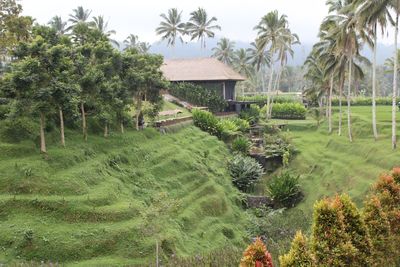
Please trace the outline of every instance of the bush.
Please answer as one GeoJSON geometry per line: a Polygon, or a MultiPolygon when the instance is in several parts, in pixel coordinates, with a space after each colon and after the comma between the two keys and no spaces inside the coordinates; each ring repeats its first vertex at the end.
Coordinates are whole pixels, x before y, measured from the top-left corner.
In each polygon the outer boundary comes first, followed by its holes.
{"type": "Polygon", "coordinates": [[[220,133],[221,139],[225,141],[230,141],[231,139],[239,134],[239,128],[235,122],[229,119],[221,119],[223,120],[219,120],[218,125],[221,132],[220,133]]]}
{"type": "Polygon", "coordinates": [[[238,152],[244,155],[246,155],[248,154],[251,147],[251,144],[249,140],[245,137],[237,137],[232,143],[232,150],[236,152],[238,152]]]}
{"type": "Polygon", "coordinates": [[[252,267],[256,266],[269,267],[273,267],[273,264],[271,255],[268,251],[265,245],[262,241],[261,238],[256,238],[256,240],[246,248],[240,263],[240,267],[252,267]]]}
{"type": "Polygon", "coordinates": [[[221,125],[218,119],[210,112],[196,109],[192,111],[194,125],[202,130],[207,132],[212,135],[216,136],[220,138],[222,132],[221,125]]]}
{"type": "Polygon", "coordinates": [[[301,231],[298,231],[295,236],[292,242],[290,250],[287,254],[279,257],[280,265],[282,267],[303,267],[316,266],[314,258],[309,247],[307,238],[303,235],[301,231]]]}
{"type": "Polygon", "coordinates": [[[251,105],[249,109],[241,111],[239,115],[239,118],[243,119],[249,122],[250,125],[254,125],[254,124],[258,123],[258,122],[260,118],[260,109],[258,105],[251,105]]]}
{"type": "Polygon", "coordinates": [[[306,109],[302,104],[298,103],[277,103],[272,106],[272,118],[279,119],[305,119],[307,110],[306,109]]]}
{"type": "Polygon", "coordinates": [[[233,184],[242,191],[246,191],[250,189],[257,180],[259,180],[263,173],[262,167],[255,159],[245,156],[240,155],[236,155],[229,163],[229,169],[233,184]]]}
{"type": "Polygon", "coordinates": [[[189,83],[182,82],[180,83],[174,83],[170,85],[169,92],[170,94],[176,97],[189,102],[192,104],[202,106],[207,106],[212,112],[223,111],[227,107],[227,103],[217,91],[217,89],[211,89],[189,83]]]}
{"type": "Polygon", "coordinates": [[[269,195],[274,202],[277,207],[292,207],[296,204],[301,200],[302,196],[301,188],[299,182],[299,176],[291,175],[288,171],[281,174],[273,177],[270,181],[267,186],[267,190],[269,195]]]}
{"type": "Polygon", "coordinates": [[[247,132],[250,128],[250,126],[249,122],[243,119],[237,118],[232,118],[228,119],[230,120],[236,124],[236,125],[242,133],[243,133],[247,132]]]}
{"type": "MultiPolygon", "coordinates": [[[[288,103],[301,102],[301,98],[295,95],[281,95],[279,96],[275,96],[271,97],[274,103],[288,103]]],[[[255,101],[261,104],[266,103],[267,101],[267,95],[255,95],[253,96],[238,96],[237,99],[239,101],[255,101]]]]}
{"type": "Polygon", "coordinates": [[[265,158],[282,157],[282,161],[285,154],[288,162],[292,156],[292,155],[296,153],[296,151],[295,147],[286,140],[279,136],[275,136],[267,135],[265,136],[264,151],[265,158]]]}
{"type": "MultiPolygon", "coordinates": [[[[371,106],[372,104],[372,98],[370,97],[357,97],[351,99],[351,105],[354,106],[371,106]]],[[[376,100],[376,105],[392,105],[392,98],[390,97],[377,97],[376,100]]],[[[332,101],[332,105],[334,106],[338,106],[339,104],[339,98],[333,98],[332,101]]],[[[346,98],[342,98],[342,106],[347,105],[347,100],[346,98]]],[[[400,98],[397,98],[396,102],[397,104],[400,100],[400,98]]]]}
{"type": "Polygon", "coordinates": [[[19,142],[25,140],[29,140],[36,141],[39,136],[39,126],[37,123],[33,122],[31,118],[23,117],[9,119],[2,121],[0,129],[0,135],[3,140],[10,142],[19,142]]]}

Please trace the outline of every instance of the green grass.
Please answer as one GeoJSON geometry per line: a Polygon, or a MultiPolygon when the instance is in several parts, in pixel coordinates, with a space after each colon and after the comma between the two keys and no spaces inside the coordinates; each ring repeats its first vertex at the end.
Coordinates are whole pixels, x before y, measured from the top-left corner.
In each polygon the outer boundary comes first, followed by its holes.
{"type": "MultiPolygon", "coordinates": [[[[280,121],[276,120],[272,123],[287,123],[287,129],[288,133],[299,152],[289,166],[290,171],[301,176],[300,182],[305,195],[304,199],[298,206],[284,212],[281,217],[285,219],[285,226],[274,226],[278,228],[282,227],[286,231],[281,231],[282,235],[276,234],[274,242],[280,243],[274,248],[275,256],[286,251],[296,230],[290,225],[295,225],[306,231],[310,230],[313,206],[316,201],[322,198],[332,196],[336,194],[345,193],[349,194],[359,207],[362,207],[362,203],[371,186],[381,173],[389,171],[392,167],[400,165],[399,150],[393,151],[391,147],[391,106],[377,106],[378,114],[377,113],[379,139],[374,142],[371,120],[371,108],[367,106],[361,106],[352,108],[352,114],[354,143],[349,142],[347,132],[347,115],[344,108],[342,136],[338,136],[338,112],[335,108],[334,117],[334,130],[332,134],[328,135],[328,126],[326,121],[317,129],[315,120],[309,119],[301,121],[280,121]]],[[[265,193],[265,185],[270,178],[266,176],[259,186],[259,193],[265,193]]],[[[398,126],[400,123],[400,113],[398,113],[398,126]]],[[[397,131],[400,132],[400,126],[397,131]]]]}
{"type": "Polygon", "coordinates": [[[240,205],[239,193],[231,184],[226,165],[229,152],[223,143],[194,127],[189,127],[172,134],[162,135],[152,128],[139,132],[128,132],[124,135],[114,134],[107,139],[91,134],[87,143],[83,142],[79,133],[67,131],[67,148],[61,148],[55,143],[49,144],[48,159],[41,156],[33,143],[27,141],[19,144],[0,143],[0,263],[13,263],[23,261],[61,262],[73,266],[148,265],[155,260],[155,242],[159,240],[164,261],[173,254],[182,257],[191,256],[232,246],[242,249],[245,244],[247,219],[240,205]]]}
{"type": "Polygon", "coordinates": [[[162,116],[158,116],[157,120],[162,120],[174,118],[178,118],[190,116],[193,114],[190,111],[183,107],[177,105],[171,102],[164,100],[163,103],[164,103],[163,106],[162,111],[174,110],[178,109],[182,111],[183,112],[176,115],[162,116]]]}

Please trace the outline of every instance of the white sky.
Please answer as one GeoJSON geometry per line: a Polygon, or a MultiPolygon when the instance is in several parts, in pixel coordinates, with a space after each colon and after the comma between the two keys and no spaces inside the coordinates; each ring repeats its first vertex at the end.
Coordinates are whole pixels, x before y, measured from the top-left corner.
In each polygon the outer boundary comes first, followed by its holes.
{"type": "Polygon", "coordinates": [[[141,0],[137,1],[129,0],[21,0],[24,10],[24,14],[36,18],[39,23],[46,23],[55,15],[60,15],[66,21],[73,8],[81,5],[87,9],[93,10],[91,16],[102,15],[109,20],[109,29],[115,29],[117,33],[114,39],[123,40],[131,33],[138,35],[142,41],[153,42],[159,40],[154,31],[160,21],[159,14],[167,12],[168,8],[176,7],[182,11],[185,22],[189,17],[189,13],[199,7],[205,8],[210,16],[216,16],[223,30],[216,35],[227,37],[231,39],[249,42],[254,40],[255,36],[253,28],[259,21],[261,17],[270,11],[277,9],[280,14],[287,14],[292,31],[298,34],[303,43],[315,43],[319,25],[327,13],[324,0],[207,0],[141,0]]]}

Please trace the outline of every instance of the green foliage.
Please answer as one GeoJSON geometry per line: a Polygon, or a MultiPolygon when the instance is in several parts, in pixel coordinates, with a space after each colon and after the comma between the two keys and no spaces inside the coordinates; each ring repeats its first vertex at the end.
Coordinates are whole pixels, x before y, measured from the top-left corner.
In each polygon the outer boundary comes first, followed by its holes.
{"type": "Polygon", "coordinates": [[[231,159],[229,163],[229,169],[233,184],[238,188],[243,191],[247,192],[251,188],[255,182],[259,180],[263,173],[262,166],[254,159],[250,157],[244,156],[238,154],[231,159]]]}
{"type": "MultiPolygon", "coordinates": [[[[301,102],[301,100],[298,96],[294,95],[281,96],[279,95],[277,96],[273,96],[272,98],[274,103],[290,103],[301,102]]],[[[237,96],[237,100],[240,101],[255,101],[259,103],[259,104],[263,104],[267,102],[267,96],[265,95],[255,95],[253,96],[237,96]]]]}
{"type": "MultiPolygon", "coordinates": [[[[370,97],[352,97],[351,101],[351,105],[354,106],[371,106],[372,104],[372,98],[370,97]]],[[[376,97],[376,105],[391,106],[392,104],[392,97],[376,97]]],[[[332,99],[332,106],[339,106],[339,97],[338,99],[337,97],[332,99]]],[[[342,106],[348,105],[347,104],[347,98],[343,98],[342,101],[342,106]]],[[[400,98],[397,98],[396,103],[400,102],[400,98]]]]}
{"type": "Polygon", "coordinates": [[[230,141],[233,138],[239,135],[240,132],[239,131],[240,129],[236,122],[232,120],[228,119],[220,119],[218,123],[219,127],[218,127],[221,131],[221,136],[222,140],[226,141],[230,141]]]}
{"type": "Polygon", "coordinates": [[[301,231],[298,231],[295,236],[292,242],[291,247],[288,253],[284,255],[279,257],[280,265],[282,267],[311,267],[316,266],[315,261],[309,246],[307,238],[303,235],[301,231]]]}
{"type": "Polygon", "coordinates": [[[306,109],[302,104],[298,103],[277,103],[272,106],[272,118],[279,119],[305,119],[307,110],[306,109]]]}
{"type": "Polygon", "coordinates": [[[194,125],[204,131],[207,132],[212,135],[219,137],[221,137],[222,130],[219,121],[211,112],[196,109],[192,111],[194,125]]]}
{"type": "Polygon", "coordinates": [[[19,117],[17,118],[11,118],[1,121],[0,122],[0,137],[4,140],[10,142],[20,142],[26,140],[30,140],[36,142],[39,136],[39,128],[38,124],[33,121],[32,118],[26,117],[19,117]]]}
{"type": "Polygon", "coordinates": [[[238,136],[232,143],[232,150],[236,152],[238,152],[244,155],[246,155],[248,154],[251,147],[251,142],[247,139],[249,138],[238,136]]]}
{"type": "Polygon", "coordinates": [[[296,150],[294,146],[287,140],[281,135],[265,135],[264,151],[264,155],[268,158],[278,157],[282,157],[282,162],[286,166],[291,158],[296,152],[296,150]]]}
{"type": "Polygon", "coordinates": [[[235,123],[238,128],[240,132],[245,133],[250,129],[250,125],[248,121],[243,119],[238,118],[234,117],[236,118],[231,118],[227,119],[230,120],[235,123]]]}
{"type": "Polygon", "coordinates": [[[189,102],[195,105],[208,107],[212,112],[222,111],[227,107],[227,103],[221,96],[216,89],[211,89],[190,83],[183,82],[181,83],[174,83],[170,85],[169,92],[176,97],[189,102]]]}
{"type": "Polygon", "coordinates": [[[250,125],[254,125],[255,124],[259,121],[260,117],[260,109],[258,105],[254,105],[252,104],[249,109],[245,110],[242,110],[239,115],[239,119],[240,118],[249,122],[250,125]]]}
{"type": "Polygon", "coordinates": [[[284,172],[280,174],[272,177],[267,186],[267,190],[268,194],[274,202],[277,207],[292,207],[298,203],[301,200],[302,196],[301,188],[299,182],[299,176],[295,176],[288,172],[284,172]]]}

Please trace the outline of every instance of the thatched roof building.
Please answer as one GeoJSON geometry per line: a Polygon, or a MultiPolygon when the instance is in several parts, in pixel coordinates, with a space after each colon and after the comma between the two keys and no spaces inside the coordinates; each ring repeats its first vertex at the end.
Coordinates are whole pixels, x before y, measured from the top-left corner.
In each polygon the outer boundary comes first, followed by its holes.
{"type": "Polygon", "coordinates": [[[235,100],[235,86],[236,82],[245,80],[245,78],[228,66],[214,58],[196,58],[194,59],[180,59],[166,60],[161,68],[164,75],[170,82],[189,82],[197,84],[207,88],[212,88],[218,90],[222,97],[227,100],[235,100]]]}

